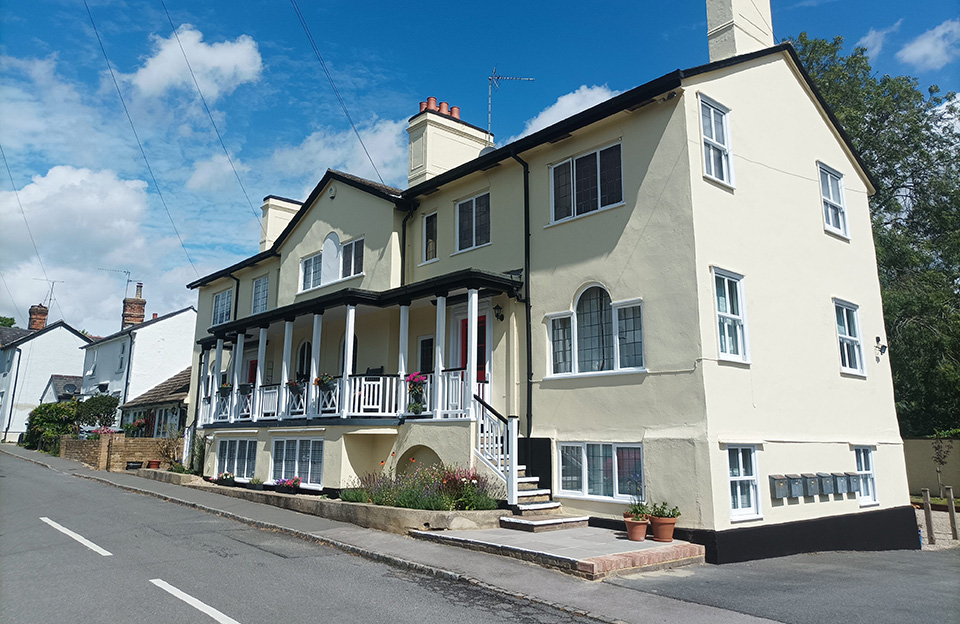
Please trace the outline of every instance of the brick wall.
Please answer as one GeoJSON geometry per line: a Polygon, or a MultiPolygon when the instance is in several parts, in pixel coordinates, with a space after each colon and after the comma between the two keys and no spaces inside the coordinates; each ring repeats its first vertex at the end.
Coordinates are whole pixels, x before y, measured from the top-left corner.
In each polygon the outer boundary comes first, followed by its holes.
{"type": "Polygon", "coordinates": [[[101,456],[105,456],[105,444],[106,440],[80,440],[74,439],[69,436],[61,436],[60,457],[78,461],[95,469],[105,469],[105,464],[101,467],[101,456]]]}
{"type": "MultiPolygon", "coordinates": [[[[123,433],[113,435],[103,436],[98,440],[77,440],[64,435],[61,439],[61,457],[81,462],[97,470],[122,471],[126,469],[127,462],[138,461],[146,463],[151,460],[161,460],[161,469],[169,468],[169,463],[162,460],[159,450],[165,440],[150,438],[126,438],[123,433]]],[[[177,440],[177,444],[182,444],[182,440],[177,440]]]]}

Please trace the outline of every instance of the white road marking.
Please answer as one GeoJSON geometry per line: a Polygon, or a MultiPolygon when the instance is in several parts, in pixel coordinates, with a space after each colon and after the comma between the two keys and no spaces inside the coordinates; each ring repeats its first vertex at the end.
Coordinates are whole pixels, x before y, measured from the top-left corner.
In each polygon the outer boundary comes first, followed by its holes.
{"type": "Polygon", "coordinates": [[[78,534],[53,521],[46,517],[39,517],[40,520],[82,544],[97,553],[103,556],[112,556],[112,553],[102,548],[78,534]]]}
{"type": "Polygon", "coordinates": [[[151,579],[150,582],[160,588],[198,610],[209,616],[221,624],[238,624],[240,623],[219,611],[160,579],[151,579]]]}

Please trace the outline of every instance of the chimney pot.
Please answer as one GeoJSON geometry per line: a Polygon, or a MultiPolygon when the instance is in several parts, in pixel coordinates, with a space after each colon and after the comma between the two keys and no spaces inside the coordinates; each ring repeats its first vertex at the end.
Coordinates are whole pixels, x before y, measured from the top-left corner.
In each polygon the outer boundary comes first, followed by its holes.
{"type": "Polygon", "coordinates": [[[437,101],[436,97],[428,97],[427,104],[427,110],[431,110],[434,111],[438,110],[437,101]]]}
{"type": "Polygon", "coordinates": [[[158,316],[158,315],[155,311],[152,315],[152,319],[156,319],[158,316]]]}
{"type": "Polygon", "coordinates": [[[441,102],[439,106],[439,111],[440,113],[445,115],[449,115],[449,106],[447,102],[441,102]]]}
{"type": "Polygon", "coordinates": [[[427,109],[427,102],[425,101],[421,101],[419,104],[419,111],[422,112],[427,109]]]}
{"type": "Polygon", "coordinates": [[[40,330],[44,328],[46,324],[48,313],[48,308],[41,303],[29,308],[29,316],[28,329],[33,330],[40,330]]]}
{"type": "Polygon", "coordinates": [[[138,282],[136,286],[136,298],[140,299],[141,297],[142,299],[142,290],[143,284],[139,282],[138,282]]]}
{"type": "Polygon", "coordinates": [[[460,107],[458,106],[452,106],[451,105],[449,114],[454,118],[459,120],[460,118],[460,107]]]}

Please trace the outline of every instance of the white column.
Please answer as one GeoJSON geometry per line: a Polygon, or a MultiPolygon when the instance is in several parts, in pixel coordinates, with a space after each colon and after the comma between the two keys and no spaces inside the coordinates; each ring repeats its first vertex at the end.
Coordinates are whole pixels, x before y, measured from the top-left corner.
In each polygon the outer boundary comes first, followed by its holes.
{"type": "Polygon", "coordinates": [[[323,314],[313,314],[312,351],[310,365],[310,376],[307,387],[309,406],[309,413],[316,414],[320,414],[320,387],[313,384],[319,373],[319,364],[321,341],[322,322],[323,314]]]}
{"type": "Polygon", "coordinates": [[[344,365],[341,395],[341,417],[346,417],[352,397],[349,396],[349,387],[350,389],[349,377],[353,370],[354,350],[355,319],[356,309],[356,305],[348,305],[347,308],[345,333],[344,342],[344,365]]]}
{"type": "Polygon", "coordinates": [[[478,392],[477,383],[478,311],[478,289],[468,289],[468,325],[467,332],[468,342],[467,347],[466,368],[468,395],[465,405],[467,416],[471,418],[480,412],[474,408],[474,395],[478,392]]]}
{"type": "Polygon", "coordinates": [[[240,404],[239,385],[241,382],[242,376],[243,357],[245,338],[245,331],[242,331],[238,334],[232,359],[233,365],[233,379],[231,421],[239,416],[240,404]]]}
{"type": "Polygon", "coordinates": [[[260,327],[259,332],[257,363],[257,369],[254,384],[251,411],[253,420],[258,419],[260,414],[260,389],[263,384],[267,341],[267,336],[268,328],[260,327]]]}
{"type": "Polygon", "coordinates": [[[218,396],[217,392],[221,382],[222,361],[223,349],[223,338],[217,338],[216,347],[213,372],[214,376],[214,383],[212,384],[214,391],[214,396],[218,396]]]}
{"type": "Polygon", "coordinates": [[[289,377],[289,372],[292,348],[293,321],[287,320],[284,324],[284,335],[283,350],[281,368],[281,386],[279,411],[281,416],[286,416],[289,402],[288,399],[289,391],[288,387],[289,377]]]}
{"type": "Polygon", "coordinates": [[[200,382],[200,400],[196,410],[194,428],[199,424],[205,424],[210,416],[210,404],[208,400],[210,396],[209,389],[209,349],[203,348],[200,353],[199,364],[201,373],[200,382]]]}
{"type": "Polygon", "coordinates": [[[439,417],[441,408],[444,404],[444,397],[445,389],[443,381],[444,357],[446,337],[446,296],[438,296],[436,307],[436,323],[434,343],[434,364],[435,378],[437,382],[433,408],[435,418],[439,417]]]}
{"type": "Polygon", "coordinates": [[[404,382],[408,367],[409,331],[409,305],[400,305],[400,312],[398,372],[400,380],[398,387],[399,397],[398,406],[401,413],[406,411],[407,404],[409,397],[407,386],[404,382]]]}

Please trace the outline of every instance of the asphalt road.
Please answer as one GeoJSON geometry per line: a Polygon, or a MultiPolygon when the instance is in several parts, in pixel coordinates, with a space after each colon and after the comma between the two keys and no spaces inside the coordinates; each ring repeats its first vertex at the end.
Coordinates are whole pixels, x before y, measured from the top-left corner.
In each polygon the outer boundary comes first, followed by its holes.
{"type": "Polygon", "coordinates": [[[401,570],[298,539],[257,529],[195,510],[57,472],[0,454],[0,622],[11,624],[138,622],[210,623],[313,622],[465,623],[506,624],[593,622],[566,612],[487,591],[466,583],[449,581],[401,570]],[[40,518],[47,519],[91,543],[87,546],[40,518]],[[111,553],[106,557],[92,547],[111,553]]]}

